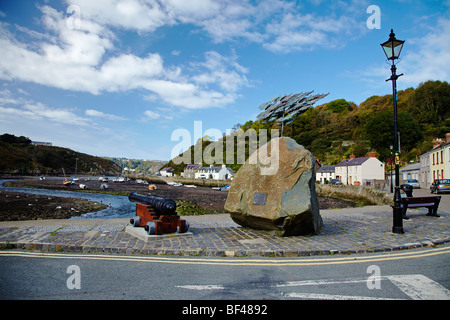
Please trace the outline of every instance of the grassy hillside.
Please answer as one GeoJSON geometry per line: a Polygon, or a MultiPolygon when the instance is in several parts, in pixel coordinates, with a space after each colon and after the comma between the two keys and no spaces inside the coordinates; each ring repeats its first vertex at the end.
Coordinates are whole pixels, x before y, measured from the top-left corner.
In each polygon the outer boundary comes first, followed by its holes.
{"type": "Polygon", "coordinates": [[[73,151],[67,148],[48,146],[39,146],[31,145],[31,141],[25,137],[18,137],[8,134],[4,134],[0,136],[0,173],[23,174],[48,174],[53,175],[58,174],[62,174],[62,168],[64,168],[66,174],[70,175],[74,173],[76,164],[77,164],[77,174],[115,174],[120,172],[120,166],[112,161],[107,159],[73,151]]]}
{"type": "MultiPolygon", "coordinates": [[[[382,161],[390,157],[390,146],[393,142],[393,102],[392,93],[384,96],[372,96],[358,106],[355,103],[340,99],[309,109],[284,128],[284,135],[292,138],[312,152],[324,164],[336,164],[353,154],[358,157],[366,156],[372,150],[376,152],[378,158],[382,161]]],[[[432,140],[438,137],[444,138],[446,133],[450,132],[450,86],[447,82],[435,81],[429,81],[419,85],[416,89],[410,88],[398,92],[398,112],[399,128],[401,139],[401,160],[405,162],[418,159],[419,155],[432,148],[432,140]]],[[[237,141],[236,137],[250,129],[254,129],[258,133],[260,129],[280,128],[273,123],[262,123],[258,121],[249,121],[242,125],[238,124],[242,131],[234,132],[232,137],[227,136],[225,139],[233,138],[235,141],[232,159],[236,159],[232,165],[227,160],[227,152],[223,138],[217,142],[201,141],[202,152],[216,157],[215,150],[223,150],[222,161],[236,171],[242,166],[237,163],[237,141]]],[[[178,174],[183,171],[187,161],[179,162],[180,158],[174,158],[166,165],[175,168],[178,174]]],[[[185,160],[194,160],[194,146],[179,157],[185,160]]],[[[247,138],[245,142],[246,157],[248,157],[249,147],[247,138]]],[[[208,161],[203,158],[203,165],[207,165],[208,161]]],[[[200,148],[200,142],[196,145],[200,148]]]]}

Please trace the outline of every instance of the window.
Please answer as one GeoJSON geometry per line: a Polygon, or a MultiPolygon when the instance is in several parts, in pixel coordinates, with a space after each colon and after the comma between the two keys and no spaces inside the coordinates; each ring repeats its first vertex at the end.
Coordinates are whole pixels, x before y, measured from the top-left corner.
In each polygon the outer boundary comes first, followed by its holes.
{"type": "Polygon", "coordinates": [[[436,164],[439,164],[439,152],[437,152],[436,155],[436,164]]]}
{"type": "Polygon", "coordinates": [[[433,165],[435,165],[435,154],[433,154],[433,165]]]}
{"type": "Polygon", "coordinates": [[[441,150],[441,165],[443,162],[443,150],[441,150]]]}

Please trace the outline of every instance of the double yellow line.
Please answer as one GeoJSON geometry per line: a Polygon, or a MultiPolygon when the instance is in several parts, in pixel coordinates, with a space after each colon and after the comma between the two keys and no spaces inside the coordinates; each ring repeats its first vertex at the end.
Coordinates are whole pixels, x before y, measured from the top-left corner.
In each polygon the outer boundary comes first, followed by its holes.
{"type": "Polygon", "coordinates": [[[162,257],[158,256],[130,256],[99,254],[82,254],[60,253],[33,252],[10,250],[0,251],[0,257],[5,257],[9,256],[18,257],[37,258],[60,259],[104,260],[109,261],[141,262],[154,263],[186,264],[201,265],[243,266],[302,266],[325,265],[360,263],[420,258],[450,253],[450,247],[443,247],[441,248],[428,248],[421,250],[408,251],[393,253],[388,253],[369,255],[362,255],[356,254],[344,257],[340,256],[315,257],[303,258],[282,258],[284,259],[270,258],[261,259],[253,258],[217,258],[166,256],[162,257]]]}

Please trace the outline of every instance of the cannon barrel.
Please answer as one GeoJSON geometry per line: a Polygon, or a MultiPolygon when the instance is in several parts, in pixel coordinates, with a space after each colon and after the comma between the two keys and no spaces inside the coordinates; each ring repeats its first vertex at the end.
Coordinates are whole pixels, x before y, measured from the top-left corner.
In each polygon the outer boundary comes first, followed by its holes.
{"type": "Polygon", "coordinates": [[[138,202],[144,204],[150,205],[159,213],[157,214],[170,215],[175,214],[176,208],[176,204],[173,199],[163,198],[152,196],[148,196],[142,195],[135,192],[130,193],[128,197],[131,202],[138,202]]]}

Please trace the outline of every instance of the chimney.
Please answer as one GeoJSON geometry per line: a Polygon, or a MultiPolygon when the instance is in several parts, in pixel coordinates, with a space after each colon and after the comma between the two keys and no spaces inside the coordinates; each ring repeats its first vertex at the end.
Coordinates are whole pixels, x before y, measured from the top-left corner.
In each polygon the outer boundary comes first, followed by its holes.
{"type": "Polygon", "coordinates": [[[350,159],[355,159],[356,157],[353,153],[350,157],[350,159]]]}
{"type": "Polygon", "coordinates": [[[433,145],[433,149],[444,143],[444,142],[441,138],[437,138],[432,141],[433,145]]]}
{"type": "Polygon", "coordinates": [[[370,151],[372,152],[369,152],[369,157],[376,157],[376,153],[374,151],[370,151]]]}

